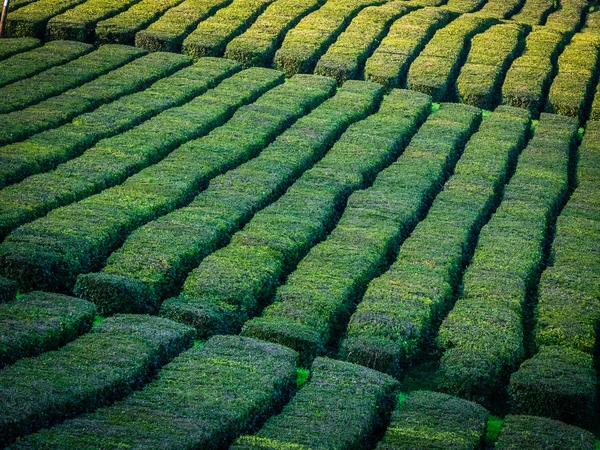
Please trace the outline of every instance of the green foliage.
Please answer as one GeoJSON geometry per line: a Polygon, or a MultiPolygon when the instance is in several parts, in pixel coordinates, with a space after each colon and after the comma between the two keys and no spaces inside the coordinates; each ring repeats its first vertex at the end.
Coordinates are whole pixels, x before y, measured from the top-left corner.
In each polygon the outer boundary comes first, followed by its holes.
{"type": "Polygon", "coordinates": [[[554,7],[555,0],[526,0],[520,11],[512,17],[515,22],[531,26],[542,25],[545,21],[548,15],[554,10],[555,6],[554,7]]]}
{"type": "Polygon", "coordinates": [[[308,380],[310,376],[310,371],[311,370],[307,369],[298,368],[297,371],[297,382],[296,380],[297,388],[299,389],[304,386],[304,385],[308,380]]]}
{"type": "Polygon", "coordinates": [[[381,427],[393,404],[394,392],[398,385],[397,381],[388,376],[360,366],[324,358],[317,358],[313,364],[311,379],[284,408],[282,413],[269,419],[258,432],[250,436],[242,436],[230,447],[235,450],[250,449],[272,450],[290,448],[328,449],[333,448],[367,448],[373,444],[372,436],[381,427]]]}
{"type": "Polygon", "coordinates": [[[461,399],[440,393],[425,391],[416,391],[408,395],[404,401],[399,403],[392,414],[391,421],[382,440],[377,446],[377,450],[388,450],[401,448],[420,449],[441,449],[474,450],[480,448],[485,433],[488,411],[480,405],[461,399]]]}
{"type": "Polygon", "coordinates": [[[491,444],[497,440],[501,427],[505,420],[493,415],[488,416],[486,431],[485,441],[487,444],[491,444]]]}
{"type": "Polygon", "coordinates": [[[465,14],[438,31],[411,65],[407,77],[407,88],[422,92],[432,96],[435,101],[446,101],[452,98],[452,87],[458,75],[458,71],[468,51],[469,43],[474,35],[482,32],[495,23],[497,19],[470,14],[465,14]]]}
{"type": "MultiPolygon", "coordinates": [[[[454,170],[454,176],[450,178],[434,201],[425,219],[419,223],[402,245],[396,260],[385,274],[370,282],[363,299],[350,321],[342,354],[349,360],[393,374],[399,373],[403,367],[415,360],[423,344],[429,340],[431,331],[450,307],[453,296],[460,286],[463,270],[476,243],[478,233],[500,199],[507,176],[525,143],[529,130],[529,114],[521,109],[499,107],[484,120],[479,129],[471,138],[454,170]]],[[[412,157],[402,170],[407,181],[400,186],[407,190],[406,198],[418,200],[423,195],[430,196],[430,191],[421,187],[430,176],[430,183],[440,183],[434,177],[439,158],[438,153],[425,154],[420,136],[432,135],[427,146],[434,148],[453,139],[448,132],[440,134],[437,143],[433,131],[440,128],[427,124],[437,116],[435,112],[417,134],[400,160],[409,157],[412,149],[423,152],[423,161],[431,160],[426,164],[418,163],[412,157]],[[412,172],[418,172],[413,176],[407,176],[412,172]]],[[[455,146],[463,145],[464,139],[459,139],[459,124],[456,122],[455,146]]],[[[449,107],[444,103],[440,112],[449,107]]]]}
{"type": "Polygon", "coordinates": [[[517,11],[523,11],[525,0],[488,0],[478,12],[482,15],[493,17],[499,19],[504,19],[513,18],[514,13],[517,11]]]}
{"type": "Polygon", "coordinates": [[[228,43],[235,37],[244,32],[256,19],[274,0],[233,0],[230,5],[219,10],[214,15],[200,23],[196,29],[183,41],[182,51],[196,59],[205,56],[222,56],[228,43]]]}
{"type": "MultiPolygon", "coordinates": [[[[96,283],[93,298],[102,303],[112,302],[119,311],[135,308],[150,309],[157,308],[164,297],[175,294],[189,272],[201,262],[203,258],[228,242],[232,234],[250,220],[255,213],[276,199],[317,160],[321,158],[348,125],[366,116],[377,104],[381,93],[379,88],[363,82],[348,83],[338,90],[335,96],[323,102],[284,132],[255,158],[235,169],[213,179],[206,190],[202,192],[186,207],[179,209],[136,230],[109,259],[101,274],[85,275],[80,278],[80,283],[96,283]],[[154,262],[158,260],[163,261],[159,266],[154,262]],[[371,87],[362,90],[355,87],[371,87]]],[[[300,83],[305,91],[330,95],[334,87],[333,80],[304,75],[293,77],[290,81],[300,83]]]]}
{"type": "Polygon", "coordinates": [[[550,14],[546,19],[545,26],[550,29],[554,29],[566,34],[571,35],[579,29],[591,3],[586,0],[571,0],[567,1],[561,0],[559,9],[557,6],[558,1],[555,1],[555,7],[556,11],[550,14]]]}
{"type": "Polygon", "coordinates": [[[446,351],[441,361],[442,388],[450,393],[484,402],[504,386],[506,377],[515,370],[524,355],[523,340],[523,311],[528,293],[542,268],[543,252],[550,232],[549,226],[565,200],[569,187],[570,158],[576,139],[577,121],[566,117],[542,114],[534,136],[520,157],[515,174],[506,188],[502,203],[487,225],[482,229],[472,261],[464,276],[464,293],[441,326],[438,341],[446,351]]]}
{"type": "Polygon", "coordinates": [[[8,302],[16,298],[18,286],[16,282],[2,277],[0,277],[0,304],[3,303],[8,302]]]}
{"type": "Polygon", "coordinates": [[[366,6],[385,3],[381,0],[329,0],[322,7],[305,17],[292,29],[287,34],[280,48],[275,54],[274,63],[275,67],[285,72],[288,77],[297,73],[312,73],[319,59],[350,23],[353,18],[366,6]]]}
{"type": "Polygon", "coordinates": [[[163,51],[180,52],[182,43],[186,36],[194,30],[200,22],[208,18],[221,8],[231,3],[231,0],[185,0],[180,4],[170,9],[155,22],[151,24],[148,28],[137,33],[135,39],[135,45],[150,51],[163,51]]]}
{"type": "Polygon", "coordinates": [[[135,41],[135,36],[137,32],[147,27],[172,8],[180,4],[185,0],[141,0],[126,10],[111,18],[98,22],[95,28],[95,38],[98,43],[115,43],[133,45],[135,41]]]}
{"type": "Polygon", "coordinates": [[[40,40],[35,38],[26,37],[22,38],[5,38],[0,41],[0,60],[3,60],[16,54],[22,53],[33,49],[40,46],[41,44],[40,40]]]}
{"type": "Polygon", "coordinates": [[[41,39],[45,37],[47,24],[50,19],[76,6],[85,2],[87,0],[38,0],[26,5],[11,13],[7,20],[6,30],[9,37],[35,37],[41,39]]]}
{"type": "Polygon", "coordinates": [[[0,87],[2,87],[20,80],[33,76],[54,66],[59,66],[82,56],[92,51],[93,47],[89,45],[81,43],[64,41],[48,42],[43,46],[12,56],[0,62],[0,87]]]}
{"type": "Polygon", "coordinates": [[[584,426],[592,424],[596,399],[596,374],[592,355],[571,348],[558,346],[545,346],[534,357],[526,361],[520,366],[519,370],[511,375],[509,390],[511,398],[511,405],[513,413],[527,414],[548,417],[568,423],[584,426]]]}
{"type": "Polygon", "coordinates": [[[86,0],[86,1],[60,14],[55,16],[48,21],[46,28],[46,34],[49,39],[62,39],[80,41],[95,42],[95,27],[97,22],[107,19],[117,14],[126,10],[141,0],[86,0]]]}
{"type": "Polygon", "coordinates": [[[90,332],[57,350],[48,352],[34,358],[22,359],[0,372],[0,445],[7,445],[16,438],[119,399],[140,387],[148,380],[152,372],[192,345],[193,332],[191,328],[160,318],[137,315],[133,316],[121,315],[105,320],[90,332]]]}
{"type": "Polygon", "coordinates": [[[366,80],[378,82],[388,88],[399,87],[404,87],[406,74],[410,65],[438,29],[444,27],[453,16],[449,11],[437,8],[425,8],[410,13],[394,22],[388,32],[374,52],[365,63],[364,76],[366,80]]]}
{"type": "Polygon", "coordinates": [[[594,435],[585,430],[553,420],[539,417],[523,415],[522,416],[508,415],[502,427],[495,448],[499,450],[561,450],[565,449],[576,450],[594,450],[595,440],[594,435]]]}
{"type": "Polygon", "coordinates": [[[362,70],[367,57],[378,47],[381,40],[386,34],[391,24],[404,15],[410,12],[412,8],[402,1],[397,1],[378,6],[368,7],[362,10],[319,60],[314,70],[315,74],[333,77],[340,83],[348,79],[356,79],[362,76],[362,70]]]}
{"type": "Polygon", "coordinates": [[[13,448],[45,447],[65,450],[75,448],[113,448],[126,446],[134,448],[225,448],[241,434],[250,433],[260,426],[264,420],[277,411],[288,400],[296,385],[296,353],[282,346],[234,336],[219,336],[211,339],[203,347],[196,347],[182,354],[160,371],[157,378],[142,390],[111,406],[77,418],[20,440],[13,448]]]}
{"type": "MultiPolygon", "coordinates": [[[[67,291],[72,288],[78,274],[96,270],[129,233],[142,224],[181,206],[207,183],[209,179],[247,159],[260,150],[291,118],[287,111],[278,113],[276,107],[260,102],[242,109],[227,126],[203,140],[194,139],[225,123],[243,105],[253,102],[262,94],[283,81],[283,74],[272,70],[254,68],[235,75],[220,83],[218,87],[182,107],[170,109],[154,121],[147,122],[142,126],[147,132],[135,132],[131,143],[125,133],[113,139],[120,143],[118,151],[148,152],[145,161],[132,157],[133,169],[139,164],[141,169],[182,143],[186,142],[159,163],[142,170],[121,184],[66,207],[56,209],[46,216],[20,228],[5,240],[1,250],[2,270],[31,289],[37,286],[56,291],[67,291]],[[231,136],[246,135],[249,142],[243,146],[231,136]],[[31,246],[25,243],[27,233],[34,239],[31,246]],[[164,139],[156,139],[156,131],[163,131],[164,139]],[[58,251],[53,246],[58,239],[61,243],[58,251]],[[148,139],[148,130],[154,138],[148,139]]],[[[112,184],[123,181],[131,168],[123,167],[117,157],[117,168],[123,172],[111,173],[102,163],[98,179],[112,184]]],[[[112,152],[107,151],[99,156],[111,160],[112,152]]],[[[293,83],[288,90],[293,100],[293,83]]],[[[302,96],[297,86],[296,97],[302,96]]],[[[69,193],[71,201],[75,200],[73,194],[69,193]]],[[[310,103],[311,97],[302,100],[310,103]]]]}
{"type": "Polygon", "coordinates": [[[0,369],[22,358],[35,356],[46,351],[53,350],[63,345],[89,330],[92,326],[96,312],[95,306],[87,301],[62,295],[39,292],[31,292],[16,300],[0,306],[0,369]]]}
{"type": "Polygon", "coordinates": [[[481,8],[486,2],[486,0],[449,0],[444,6],[444,8],[456,13],[463,14],[468,13],[472,13],[481,8]]]}
{"type": "Polygon", "coordinates": [[[272,62],[275,52],[288,32],[305,16],[323,5],[324,0],[279,0],[270,4],[251,26],[242,34],[227,44],[224,56],[239,61],[244,67],[259,66],[269,67],[272,62]]]}

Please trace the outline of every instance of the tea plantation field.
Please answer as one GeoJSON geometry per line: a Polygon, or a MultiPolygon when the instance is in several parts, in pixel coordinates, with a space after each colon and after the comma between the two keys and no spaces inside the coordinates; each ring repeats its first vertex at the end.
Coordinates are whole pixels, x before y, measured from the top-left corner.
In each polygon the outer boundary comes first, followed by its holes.
{"type": "Polygon", "coordinates": [[[170,449],[301,450],[399,449],[600,450],[600,10],[595,1],[567,0],[11,0],[6,38],[0,39],[0,449],[170,449]]]}

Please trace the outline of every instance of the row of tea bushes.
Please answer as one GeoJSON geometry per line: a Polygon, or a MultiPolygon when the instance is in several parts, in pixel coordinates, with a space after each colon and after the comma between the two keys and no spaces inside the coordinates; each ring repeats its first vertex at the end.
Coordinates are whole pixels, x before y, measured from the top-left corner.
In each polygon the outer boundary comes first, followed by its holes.
{"type": "Polygon", "coordinates": [[[63,64],[80,57],[94,50],[91,45],[76,42],[62,41],[50,42],[44,45],[22,53],[16,54],[0,62],[0,87],[4,86],[37,74],[52,67],[63,64]]]}
{"type": "Polygon", "coordinates": [[[512,375],[509,388],[515,412],[551,417],[569,423],[591,425],[597,394],[593,355],[598,338],[597,329],[600,319],[600,306],[597,300],[597,294],[600,283],[600,257],[597,250],[600,242],[600,209],[599,204],[600,184],[597,174],[600,151],[600,129],[598,122],[588,122],[585,136],[579,149],[579,161],[577,171],[578,185],[557,220],[556,235],[553,245],[553,265],[542,274],[539,289],[534,340],[540,352],[521,365],[520,369],[512,375]]]}
{"type": "Polygon", "coordinates": [[[320,58],[314,70],[315,74],[333,77],[340,83],[348,79],[355,79],[361,77],[365,62],[379,44],[381,40],[387,33],[392,23],[402,16],[410,12],[412,8],[404,1],[393,1],[380,6],[374,6],[365,8],[357,15],[346,29],[329,48],[325,54],[320,58]]]}
{"type": "Polygon", "coordinates": [[[18,9],[10,13],[7,19],[6,25],[7,35],[11,37],[35,37],[41,39],[45,37],[47,24],[49,20],[58,15],[85,2],[87,0],[37,0],[18,9]]]}
{"type": "Polygon", "coordinates": [[[491,110],[500,100],[500,88],[504,79],[506,72],[521,49],[523,39],[527,31],[525,27],[515,24],[510,23],[494,25],[486,31],[472,38],[471,47],[465,64],[461,69],[456,85],[457,97],[459,101],[484,109],[491,110]]]}
{"type": "Polygon", "coordinates": [[[589,31],[576,34],[558,59],[558,72],[551,85],[545,109],[547,112],[575,117],[581,120],[585,119],[590,99],[598,77],[597,65],[600,60],[600,32],[594,31],[589,31]]]}
{"type": "Polygon", "coordinates": [[[531,26],[544,25],[548,15],[554,11],[555,7],[555,0],[526,0],[521,10],[511,17],[515,22],[531,26]]]}
{"type": "Polygon", "coordinates": [[[95,29],[95,41],[99,43],[116,43],[130,45],[134,45],[136,33],[146,28],[161,17],[163,14],[172,8],[180,4],[185,0],[141,0],[125,11],[115,16],[97,23],[95,29]]]}
{"type": "Polygon", "coordinates": [[[14,300],[16,297],[18,289],[18,285],[15,281],[7,279],[3,277],[0,277],[0,304],[14,300]]]}
{"type": "Polygon", "coordinates": [[[227,44],[224,56],[239,61],[245,67],[258,66],[269,67],[278,48],[289,30],[295,26],[304,17],[323,5],[324,0],[278,0],[269,5],[263,14],[242,34],[227,44]]]}
{"type": "Polygon", "coordinates": [[[188,206],[174,211],[138,229],[126,240],[121,248],[112,254],[102,272],[80,275],[74,291],[97,304],[104,314],[115,312],[156,312],[164,298],[177,293],[187,274],[201,262],[203,258],[228,242],[232,235],[251,219],[254,214],[278,198],[306,170],[323,157],[343,131],[352,123],[365,117],[378,105],[381,95],[381,87],[363,82],[347,82],[331,99],[327,100],[298,121],[282,134],[257,157],[233,170],[215,178],[188,206]]]}
{"type": "Polygon", "coordinates": [[[48,212],[123,181],[126,177],[160,159],[189,138],[203,134],[227,120],[235,109],[264,91],[264,86],[253,86],[243,74],[235,75],[204,95],[207,90],[239,70],[241,66],[233,61],[205,59],[194,65],[157,82],[147,90],[124,97],[91,113],[80,116],[71,124],[39,134],[26,141],[1,148],[0,153],[7,165],[3,174],[5,182],[14,181],[32,173],[38,173],[0,191],[0,237],[4,237],[11,230],[48,212]],[[53,171],[41,174],[37,172],[49,170],[64,161],[53,171]],[[156,141],[157,133],[162,133],[163,139],[156,141]],[[102,140],[94,145],[101,137],[114,136],[102,140]]]}
{"type": "Polygon", "coordinates": [[[195,347],[183,353],[159,372],[157,378],[142,390],[134,393],[122,401],[21,439],[11,449],[45,448],[62,449],[83,448],[116,448],[127,446],[134,448],[225,448],[240,435],[252,432],[274,413],[278,412],[294,391],[296,382],[296,353],[282,346],[234,336],[216,336],[202,346],[195,347]]]}
{"type": "Polygon", "coordinates": [[[534,136],[519,158],[515,174],[505,189],[503,201],[489,222],[482,228],[472,262],[465,272],[462,295],[440,328],[438,342],[445,349],[440,366],[441,388],[456,395],[485,402],[505,386],[508,375],[513,372],[524,356],[523,312],[530,300],[531,289],[536,284],[545,260],[544,253],[555,217],[560,210],[569,190],[573,146],[577,137],[577,120],[566,117],[542,114],[534,136]]]}
{"type": "Polygon", "coordinates": [[[156,370],[192,345],[193,329],[161,318],[137,315],[122,315],[106,319],[86,334],[57,350],[48,352],[33,358],[22,359],[0,371],[0,447],[9,444],[18,437],[49,426],[55,423],[120,399],[145,384],[156,370]]]}
{"type": "Polygon", "coordinates": [[[194,325],[200,336],[237,332],[247,320],[257,314],[261,306],[272,300],[275,288],[316,243],[324,238],[333,227],[350,194],[369,185],[377,173],[393,160],[403,149],[430,111],[430,99],[421,94],[405,91],[393,91],[383,101],[378,112],[361,121],[351,125],[324,157],[303,175],[274,203],[256,214],[244,229],[233,236],[232,243],[210,255],[188,276],[180,296],[164,301],[161,311],[162,315],[194,325]]]}
{"type": "Polygon", "coordinates": [[[126,10],[141,0],[86,0],[86,1],[63,13],[56,16],[49,20],[46,26],[46,37],[51,40],[56,39],[62,39],[78,41],[95,42],[95,27],[98,22],[109,18],[117,14],[126,10]]]}
{"type": "MultiPolygon", "coordinates": [[[[284,344],[300,352],[303,361],[310,361],[317,355],[324,355],[329,347],[334,347],[347,323],[350,311],[361,298],[369,282],[387,267],[390,258],[427,212],[432,200],[440,190],[457,162],[467,141],[479,124],[481,112],[472,106],[457,104],[443,104],[440,108],[427,119],[400,157],[378,175],[371,187],[354,193],[350,196],[341,219],[326,240],[313,247],[282,286],[278,288],[274,303],[266,308],[261,316],[245,323],[242,334],[284,344]]],[[[387,126],[390,140],[410,123],[410,117],[398,110],[396,122],[387,126]]],[[[241,234],[250,242],[255,234],[245,229],[241,234]]]]}
{"type": "Polygon", "coordinates": [[[329,47],[347,27],[355,16],[365,7],[384,3],[384,0],[329,0],[322,7],[305,17],[292,29],[287,34],[280,48],[275,54],[274,63],[275,67],[285,72],[288,77],[297,73],[312,73],[320,57],[326,52],[329,47]]]}
{"type": "Polygon", "coordinates": [[[522,8],[527,0],[488,0],[479,11],[482,15],[492,17],[499,19],[505,19],[512,18],[513,14],[518,11],[522,11],[522,8]]]}
{"type": "MultiPolygon", "coordinates": [[[[192,122],[182,121],[181,115],[173,117],[188,125],[188,132],[173,136],[173,140],[186,142],[174,150],[159,162],[138,172],[122,183],[76,203],[53,211],[46,216],[21,227],[10,235],[2,245],[3,270],[28,290],[40,286],[49,290],[69,292],[74,285],[78,274],[100,269],[111,252],[117,248],[133,230],[147,222],[183,206],[208,184],[212,178],[254,157],[297,119],[319,104],[331,93],[330,81],[319,77],[305,77],[293,79],[278,87],[272,88],[283,81],[283,74],[270,69],[252,68],[240,73],[237,85],[229,83],[233,106],[222,103],[225,96],[216,97],[214,104],[207,107],[205,103],[193,113],[196,119],[192,122]],[[227,121],[234,109],[242,104],[252,102],[259,94],[270,89],[251,105],[243,106],[227,121]],[[223,124],[204,137],[188,140],[208,131],[219,123],[223,124]],[[202,127],[201,113],[213,122],[209,126],[202,127]]],[[[150,143],[146,137],[145,144],[154,146],[159,154],[161,147],[171,147],[168,140],[154,140],[150,143]]]]}
{"type": "Polygon", "coordinates": [[[536,27],[526,38],[524,54],[514,61],[507,73],[502,88],[502,103],[511,106],[528,109],[532,114],[538,113],[544,105],[546,96],[554,73],[557,60],[568,40],[568,35],[545,27],[536,27]]]}
{"type": "Polygon", "coordinates": [[[3,38],[0,42],[0,61],[17,54],[28,51],[40,46],[41,44],[40,40],[35,38],[3,38]]]}
{"type": "Polygon", "coordinates": [[[530,123],[529,114],[520,108],[499,107],[484,120],[477,133],[472,136],[451,177],[433,203],[426,218],[419,224],[403,244],[394,263],[387,272],[370,283],[362,301],[351,318],[341,353],[348,360],[392,374],[399,374],[401,370],[416,359],[424,343],[429,340],[437,325],[448,310],[462,280],[463,269],[468,261],[480,230],[500,201],[503,189],[528,136],[530,123]]]}
{"type": "Polygon", "coordinates": [[[18,299],[0,305],[0,369],[22,358],[31,357],[47,351],[56,349],[90,330],[96,314],[96,307],[92,303],[79,299],[58,294],[36,291],[25,295],[18,299]]]}
{"type": "Polygon", "coordinates": [[[468,51],[470,42],[473,36],[484,31],[496,22],[496,19],[471,14],[467,14],[459,17],[443,28],[438,31],[411,65],[407,77],[407,84],[408,88],[431,95],[435,101],[451,100],[452,96],[451,91],[468,51]]]}
{"type": "Polygon", "coordinates": [[[546,27],[558,30],[564,34],[571,35],[580,29],[584,18],[590,5],[590,3],[586,0],[560,0],[558,9],[550,14],[547,18],[544,24],[546,27]]]}
{"type": "Polygon", "coordinates": [[[475,12],[481,8],[489,0],[449,0],[444,6],[444,8],[449,10],[460,14],[471,13],[475,12]]]}
{"type": "Polygon", "coordinates": [[[272,450],[285,448],[294,449],[369,448],[373,446],[373,438],[382,427],[393,406],[394,394],[400,384],[390,376],[360,366],[325,358],[317,358],[312,365],[311,378],[284,409],[281,413],[269,419],[258,432],[250,436],[241,436],[230,448],[234,450],[246,450],[255,449],[272,450]]]}
{"type": "Polygon", "coordinates": [[[135,45],[150,51],[163,51],[180,52],[183,41],[196,27],[200,22],[208,18],[221,8],[231,3],[231,0],[185,0],[180,4],[170,9],[155,22],[151,24],[148,28],[137,33],[135,39],[135,45]]]}
{"type": "Polygon", "coordinates": [[[200,23],[197,27],[183,42],[182,51],[196,59],[205,56],[222,56],[228,43],[234,38],[244,32],[257,18],[275,0],[234,0],[230,5],[219,10],[214,15],[200,23]]]}
{"type": "Polygon", "coordinates": [[[101,47],[97,50],[82,56],[65,64],[53,67],[36,75],[13,83],[0,89],[0,95],[3,99],[0,105],[0,115],[21,109],[62,93],[67,90],[88,82],[108,72],[118,68],[145,54],[145,51],[133,47],[110,44],[101,47]]]}
{"type": "Polygon", "coordinates": [[[378,82],[387,88],[404,87],[406,75],[411,64],[437,30],[443,28],[454,16],[446,10],[435,8],[426,8],[409,13],[392,24],[388,32],[379,45],[365,63],[364,74],[365,80],[378,82]]]}
{"type": "MultiPolygon", "coordinates": [[[[157,52],[141,57],[126,65],[102,75],[95,79],[24,109],[3,115],[0,124],[0,145],[5,145],[28,138],[47,129],[59,127],[72,120],[77,116],[90,111],[104,104],[112,102],[122,97],[142,90],[161,78],[167,77],[179,69],[191,64],[190,58],[170,53],[161,53],[157,52]]],[[[7,154],[0,149],[0,158],[7,158],[7,154]]],[[[6,181],[0,181],[0,187],[6,186],[6,181]]],[[[0,173],[7,173],[7,166],[0,173]]],[[[6,164],[11,164],[7,159],[6,164]]]]}

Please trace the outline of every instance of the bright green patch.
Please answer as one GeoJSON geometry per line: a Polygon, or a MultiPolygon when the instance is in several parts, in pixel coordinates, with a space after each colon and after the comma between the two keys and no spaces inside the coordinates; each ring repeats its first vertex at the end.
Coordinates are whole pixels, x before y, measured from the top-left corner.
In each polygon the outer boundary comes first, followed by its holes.
{"type": "Polygon", "coordinates": [[[96,316],[93,323],[93,327],[97,326],[99,324],[106,319],[105,318],[105,317],[100,316],[96,316]]]}
{"type": "Polygon", "coordinates": [[[205,343],[205,341],[197,340],[195,340],[193,346],[194,348],[198,347],[202,347],[205,343]]]}
{"type": "Polygon", "coordinates": [[[310,370],[308,369],[298,368],[297,371],[297,387],[300,388],[306,383],[310,375],[310,370]]]}
{"type": "Polygon", "coordinates": [[[488,418],[486,436],[486,442],[489,443],[494,442],[497,440],[499,432],[504,421],[505,420],[491,414],[488,418]]]}

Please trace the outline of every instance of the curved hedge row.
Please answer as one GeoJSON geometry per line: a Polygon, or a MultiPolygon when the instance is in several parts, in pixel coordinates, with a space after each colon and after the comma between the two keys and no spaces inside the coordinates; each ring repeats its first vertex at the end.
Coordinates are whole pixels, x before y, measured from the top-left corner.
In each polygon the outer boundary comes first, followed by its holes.
{"type": "MultiPolygon", "coordinates": [[[[166,53],[154,53],[141,57],[126,65],[100,76],[93,80],[17,112],[3,115],[0,124],[0,145],[5,145],[25,139],[50,128],[57,128],[78,116],[104,104],[112,102],[124,96],[144,89],[159,79],[170,75],[181,68],[191,64],[191,60],[185,57],[166,53]]],[[[16,153],[6,149],[0,149],[0,157],[5,165],[13,164],[14,160],[9,155],[16,153]]],[[[7,178],[10,171],[7,165],[0,169],[0,187],[4,187],[7,183],[7,178]]]]}
{"type": "Polygon", "coordinates": [[[280,414],[269,419],[259,431],[251,436],[243,436],[234,442],[230,449],[237,450],[258,449],[262,450],[295,449],[368,448],[373,444],[374,434],[381,429],[389,414],[393,403],[393,395],[399,384],[394,378],[363,367],[326,358],[318,358],[313,362],[310,379],[284,409],[280,414]]]}
{"type": "Polygon", "coordinates": [[[451,177],[434,201],[427,216],[414,230],[403,244],[395,261],[387,272],[370,283],[362,301],[351,318],[346,337],[342,347],[342,354],[346,359],[396,375],[416,359],[423,345],[433,334],[436,326],[450,307],[462,280],[463,270],[476,244],[478,233],[500,201],[504,186],[526,141],[530,124],[529,114],[521,109],[500,107],[484,120],[479,129],[470,139],[451,177]]]}
{"type": "Polygon", "coordinates": [[[28,51],[40,46],[41,44],[40,40],[35,38],[27,38],[3,38],[0,42],[0,61],[17,54],[28,51]]]}
{"type": "MultiPolygon", "coordinates": [[[[353,305],[359,302],[369,282],[387,268],[390,258],[427,212],[433,198],[437,195],[461,154],[465,144],[478,125],[481,118],[480,111],[467,105],[443,104],[440,108],[429,117],[414,136],[400,157],[379,174],[370,188],[352,194],[336,227],[326,239],[311,249],[277,291],[274,303],[266,308],[261,316],[245,323],[242,334],[284,344],[300,352],[303,361],[309,361],[317,355],[323,355],[329,346],[335,347],[340,336],[346,325],[353,305]]],[[[398,118],[387,126],[390,138],[401,133],[403,128],[414,127],[409,111],[398,110],[394,116],[398,118]]],[[[253,237],[252,233],[244,230],[248,240],[253,237]]],[[[414,103],[427,101],[423,96],[414,103]]]]}
{"type": "Polygon", "coordinates": [[[23,359],[0,371],[0,445],[4,446],[14,441],[18,437],[41,429],[68,418],[110,403],[123,397],[145,384],[155,370],[169,361],[179,353],[192,345],[193,332],[191,328],[161,318],[137,315],[121,315],[105,320],[86,334],[61,348],[36,357],[23,359]]]}
{"type": "Polygon", "coordinates": [[[463,294],[440,328],[438,341],[445,350],[440,367],[441,385],[444,390],[460,396],[485,402],[504,387],[506,379],[524,357],[523,328],[523,311],[529,299],[530,290],[536,283],[544,262],[544,252],[554,218],[561,209],[569,189],[573,145],[577,137],[577,121],[567,117],[550,115],[543,113],[533,138],[520,156],[515,174],[506,188],[503,201],[489,222],[482,229],[472,262],[465,272],[463,294]]]}
{"type": "Polygon", "coordinates": [[[211,339],[206,344],[183,353],[159,372],[157,378],[142,390],[134,393],[122,401],[91,414],[87,414],[22,439],[11,448],[17,449],[44,448],[62,449],[85,448],[116,448],[126,446],[133,448],[225,448],[240,435],[254,431],[268,417],[279,410],[292,394],[296,380],[296,354],[288,348],[251,339],[229,336],[219,336],[211,339]]]}
{"type": "Polygon", "coordinates": [[[0,304],[0,369],[22,358],[32,357],[47,351],[55,349],[71,341],[90,330],[96,314],[96,307],[92,303],[79,299],[58,294],[45,293],[37,291],[25,295],[17,300],[4,304],[0,304]]]}
{"type": "Polygon", "coordinates": [[[259,66],[269,67],[277,50],[288,31],[292,28],[304,17],[323,5],[324,0],[278,0],[269,5],[253,24],[242,34],[227,44],[224,56],[239,61],[244,67],[259,66]]]}
{"type": "Polygon", "coordinates": [[[407,14],[392,24],[388,33],[365,63],[364,76],[366,80],[378,82],[388,88],[405,87],[405,78],[409,68],[413,61],[422,50],[438,29],[443,28],[454,16],[448,11],[437,8],[425,8],[407,14]]]}
{"type": "MultiPolygon", "coordinates": [[[[188,276],[180,296],[164,301],[161,311],[162,315],[191,324],[196,327],[200,336],[239,331],[243,323],[257,313],[261,306],[271,301],[275,288],[316,242],[323,239],[336,222],[336,217],[353,191],[366,187],[380,171],[399,153],[429,112],[430,100],[421,94],[394,90],[382,103],[378,112],[350,126],[323,159],[308,170],[274,203],[256,214],[243,230],[235,234],[228,246],[210,255],[188,276]]],[[[374,86],[365,85],[364,90],[373,91],[374,86]]]]}
{"type": "Polygon", "coordinates": [[[510,18],[517,22],[531,26],[542,25],[546,20],[548,15],[554,11],[556,2],[553,0],[525,0],[525,2],[522,9],[510,18]]]}
{"type": "MultiPolygon", "coordinates": [[[[149,311],[155,312],[167,295],[175,295],[191,269],[197,266],[207,255],[226,244],[234,233],[252,218],[253,214],[274,201],[307,169],[323,156],[339,136],[351,123],[363,118],[378,104],[380,93],[377,88],[367,89],[363,82],[345,84],[334,97],[324,102],[294,124],[254,159],[216,178],[187,206],[164,216],[136,230],[125,242],[121,248],[112,254],[101,273],[80,275],[75,290],[98,305],[104,312],[149,311]]],[[[315,78],[316,83],[324,83],[321,79],[315,78]]]]}
{"type": "MultiPolygon", "coordinates": [[[[204,96],[194,98],[241,68],[235,62],[223,60],[205,60],[157,83],[145,91],[125,97],[113,103],[100,107],[96,111],[78,117],[73,124],[40,134],[22,143],[4,147],[11,163],[5,176],[9,180],[50,169],[56,164],[82,153],[79,157],[69,160],[51,172],[35,175],[0,191],[0,237],[4,237],[13,229],[60,206],[64,206],[115,184],[159,159],[190,136],[205,133],[223,120],[223,108],[227,111],[234,99],[230,94],[233,82],[229,82],[204,96]],[[165,134],[170,138],[159,142],[147,139],[149,134],[154,137],[157,131],[164,133],[165,127],[172,127],[174,134],[165,134]],[[95,142],[102,137],[115,134],[133,127],[143,120],[158,115],[127,132],[101,141],[94,146],[95,142]],[[205,122],[196,125],[179,119],[195,116],[204,118],[205,122]],[[222,90],[224,97],[221,101],[221,107],[216,99],[222,90]],[[184,106],[167,109],[187,101],[184,106]],[[210,107],[211,111],[197,112],[210,107]],[[11,149],[17,149],[21,152],[16,154],[11,149]],[[173,126],[179,122],[179,129],[173,126]]],[[[163,63],[161,71],[169,68],[163,63]]]]}

